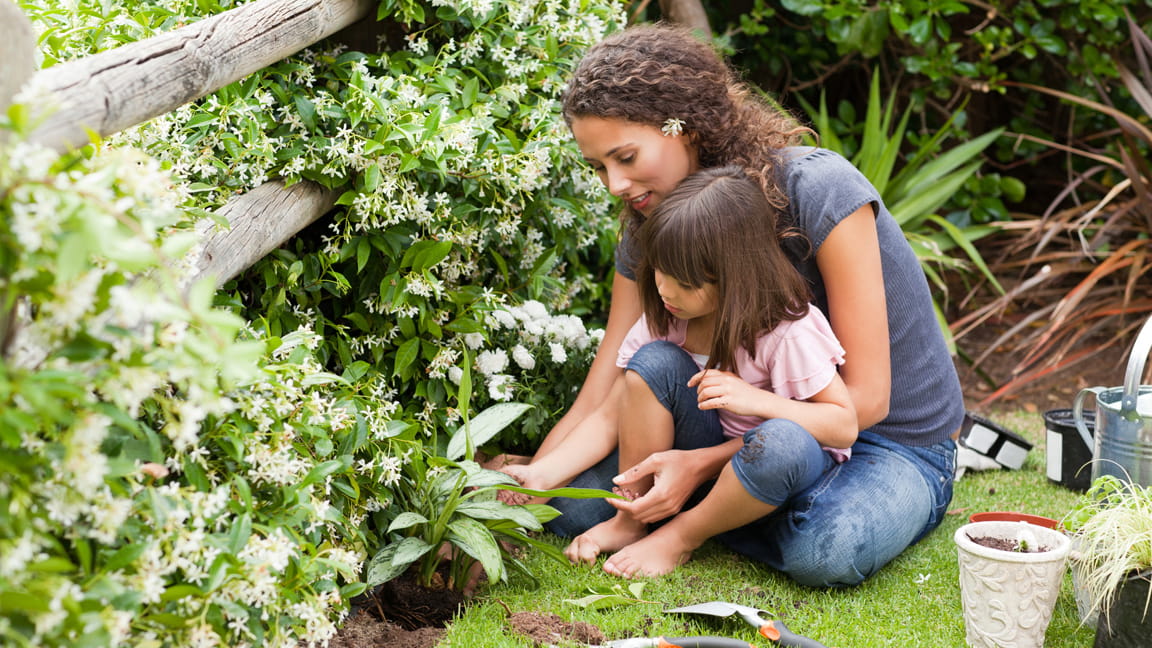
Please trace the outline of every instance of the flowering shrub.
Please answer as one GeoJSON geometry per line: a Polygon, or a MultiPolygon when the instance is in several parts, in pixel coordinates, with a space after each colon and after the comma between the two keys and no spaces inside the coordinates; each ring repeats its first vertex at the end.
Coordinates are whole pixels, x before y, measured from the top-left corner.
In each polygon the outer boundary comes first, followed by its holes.
{"type": "MultiPolygon", "coordinates": [[[[580,157],[559,114],[558,98],[566,75],[584,48],[624,21],[622,5],[584,0],[530,0],[507,2],[382,2],[379,17],[406,37],[394,43],[381,42],[381,53],[355,52],[327,41],[112,140],[146,150],[187,183],[200,207],[211,208],[269,178],[307,179],[344,190],[338,209],[225,288],[243,316],[265,319],[273,336],[309,320],[322,341],[316,355],[327,369],[339,373],[361,361],[395,416],[416,418],[429,435],[456,420],[451,405],[455,386],[446,378],[466,347],[507,353],[516,370],[485,373],[490,400],[520,399],[538,406],[499,441],[522,445],[532,443],[569,404],[595,350],[583,333],[537,337],[552,348],[529,351],[538,368],[526,368],[531,338],[518,350],[511,331],[495,328],[491,312],[531,300],[554,312],[580,315],[602,310],[615,227],[607,194],[580,157]]],[[[197,2],[166,0],[159,7],[106,22],[103,31],[133,35],[196,18],[197,2]]],[[[25,5],[57,34],[90,27],[98,5],[66,17],[37,0],[25,5]]],[[[84,40],[45,39],[51,61],[84,55],[84,40]]],[[[101,43],[127,37],[104,34],[101,43]]]]}
{"type": "MultiPolygon", "coordinates": [[[[404,424],[374,403],[369,383],[325,373],[313,357],[320,340],[305,326],[281,338],[258,335],[236,315],[211,306],[211,284],[187,285],[180,257],[190,243],[186,208],[155,161],[125,148],[90,156],[59,155],[24,144],[13,133],[0,150],[0,291],[5,309],[0,391],[0,638],[5,645],[119,645],[130,643],[195,646],[296,645],[300,638],[317,645],[331,636],[348,598],[364,589],[360,578],[368,547],[379,543],[366,519],[386,509],[406,458],[421,447],[404,424]]],[[[9,136],[10,120],[0,119],[0,134],[9,136]]],[[[28,110],[18,104],[11,113],[21,118],[28,110]]]]}
{"type": "MultiPolygon", "coordinates": [[[[405,49],[369,54],[320,45],[84,153],[60,156],[22,144],[15,134],[0,147],[0,548],[0,639],[15,645],[295,646],[299,639],[318,645],[331,636],[349,597],[363,591],[364,559],[386,543],[397,499],[404,467],[441,443],[461,417],[455,376],[468,370],[484,382],[467,407],[514,399],[531,402],[533,419],[506,438],[529,443],[570,400],[598,341],[575,317],[598,308],[613,226],[606,195],[582,164],[557,113],[562,77],[585,46],[622,21],[621,5],[584,2],[437,2],[381,2],[380,16],[406,32],[405,49]],[[196,253],[195,217],[273,176],[343,188],[338,210],[217,294],[209,284],[186,285],[184,268],[196,253]]],[[[224,1],[161,0],[125,9],[116,2],[27,0],[46,66],[126,43],[233,6],[224,1]]],[[[31,110],[19,104],[0,123],[0,133],[26,131],[31,110]]]]}

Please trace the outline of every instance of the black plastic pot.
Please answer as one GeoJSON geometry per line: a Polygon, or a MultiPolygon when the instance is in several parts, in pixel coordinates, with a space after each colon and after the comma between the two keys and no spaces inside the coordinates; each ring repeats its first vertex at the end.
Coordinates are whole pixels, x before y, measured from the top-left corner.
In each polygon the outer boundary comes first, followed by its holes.
{"type": "MultiPolygon", "coordinates": [[[[1094,648],[1143,648],[1149,645],[1149,628],[1144,625],[1150,618],[1145,614],[1149,599],[1149,591],[1152,586],[1152,570],[1146,570],[1130,576],[1122,582],[1121,587],[1110,608],[1100,615],[1097,625],[1094,648]]],[[[1147,610],[1152,612],[1152,606],[1147,610]]]]}

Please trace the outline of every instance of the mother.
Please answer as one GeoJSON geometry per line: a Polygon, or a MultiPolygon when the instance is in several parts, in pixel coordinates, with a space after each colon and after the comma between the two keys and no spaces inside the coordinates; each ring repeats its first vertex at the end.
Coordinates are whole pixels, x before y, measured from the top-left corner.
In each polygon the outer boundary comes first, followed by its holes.
{"type": "MultiPolygon", "coordinates": [[[[771,202],[784,210],[779,232],[797,268],[812,285],[816,305],[826,314],[847,353],[841,372],[856,408],[861,431],[848,462],[830,467],[814,485],[794,493],[778,512],[717,536],[720,542],[812,586],[845,586],[862,582],[940,523],[951,498],[957,434],[965,414],[960,386],[933,309],[928,284],[906,239],[874,188],[856,168],[832,151],[798,146],[804,128],[742,83],[712,47],[673,26],[650,25],[628,28],[593,46],[577,68],[562,102],[564,115],[581,152],[611,193],[624,201],[624,233],[618,248],[610,312],[603,341],[575,404],[547,436],[536,456],[542,456],[587,417],[602,415],[607,396],[622,372],[614,363],[622,338],[642,312],[633,267],[639,253],[630,232],[685,176],[699,168],[738,164],[759,181],[771,202]],[[804,237],[784,236],[785,231],[804,233],[804,237]]],[[[615,480],[619,486],[654,476],[656,485],[643,498],[616,505],[651,523],[674,515],[730,461],[732,455],[703,448],[656,453],[615,480]]],[[[555,499],[550,503],[564,513],[549,528],[560,535],[576,536],[613,515],[615,509],[604,500],[555,499]]],[[[615,454],[573,480],[572,486],[611,488],[617,468],[615,454]]],[[[600,549],[575,546],[568,555],[591,563],[600,549]]]]}

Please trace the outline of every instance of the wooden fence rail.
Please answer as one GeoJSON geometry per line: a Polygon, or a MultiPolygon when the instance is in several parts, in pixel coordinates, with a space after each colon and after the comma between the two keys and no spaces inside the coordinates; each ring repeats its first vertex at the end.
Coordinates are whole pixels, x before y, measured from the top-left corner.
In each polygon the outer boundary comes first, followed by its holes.
{"type": "MultiPolygon", "coordinates": [[[[155,37],[42,70],[32,82],[49,90],[60,107],[32,132],[31,140],[59,151],[88,143],[88,130],[105,137],[171,111],[272,64],[371,15],[377,3],[373,0],[259,0],[155,37]]],[[[211,233],[198,262],[197,277],[212,276],[219,287],[333,208],[337,194],[314,182],[304,181],[290,188],[275,180],[232,200],[220,211],[231,227],[211,233]]]]}
{"type": "Polygon", "coordinates": [[[52,92],[63,105],[32,133],[32,140],[58,150],[85,145],[88,141],[87,129],[105,137],[173,110],[285,58],[366,16],[376,3],[372,0],[259,0],[154,37],[42,70],[34,81],[52,92]]]}

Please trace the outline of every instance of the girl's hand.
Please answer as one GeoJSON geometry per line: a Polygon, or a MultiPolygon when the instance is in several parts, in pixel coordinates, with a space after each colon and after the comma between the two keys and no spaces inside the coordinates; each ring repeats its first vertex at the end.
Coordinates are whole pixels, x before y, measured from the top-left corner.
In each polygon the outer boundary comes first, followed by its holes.
{"type": "Polygon", "coordinates": [[[686,384],[690,387],[696,387],[698,394],[698,405],[701,410],[723,409],[739,415],[757,416],[763,409],[765,392],[741,379],[738,375],[731,372],[708,369],[695,374],[686,384]]]}
{"type": "Polygon", "coordinates": [[[653,477],[654,483],[651,489],[642,496],[633,500],[607,499],[609,503],[618,509],[630,514],[640,522],[651,523],[668,518],[680,512],[688,498],[703,481],[692,467],[692,452],[680,450],[669,450],[652,454],[648,458],[617,476],[613,480],[617,487],[624,491],[633,490],[637,484],[649,476],[653,477]]]}

